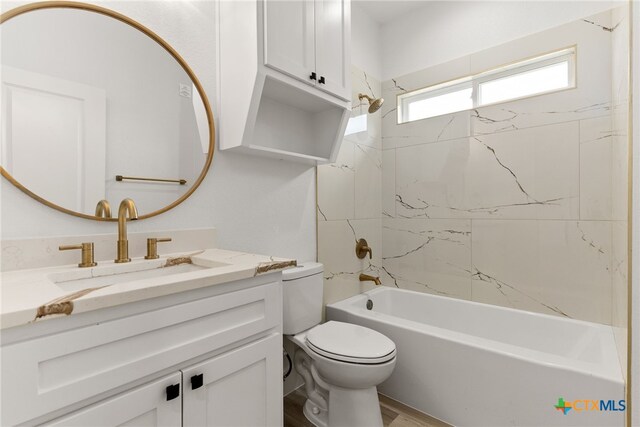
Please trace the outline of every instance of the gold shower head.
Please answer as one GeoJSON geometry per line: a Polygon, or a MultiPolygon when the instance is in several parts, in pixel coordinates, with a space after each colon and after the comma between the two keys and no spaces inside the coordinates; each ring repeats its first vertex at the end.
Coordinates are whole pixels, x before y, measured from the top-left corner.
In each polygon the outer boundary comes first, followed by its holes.
{"type": "Polygon", "coordinates": [[[381,106],[382,106],[384,102],[384,98],[373,98],[365,94],[360,93],[358,96],[359,100],[361,101],[366,98],[369,103],[368,113],[372,114],[379,110],[381,106]]]}

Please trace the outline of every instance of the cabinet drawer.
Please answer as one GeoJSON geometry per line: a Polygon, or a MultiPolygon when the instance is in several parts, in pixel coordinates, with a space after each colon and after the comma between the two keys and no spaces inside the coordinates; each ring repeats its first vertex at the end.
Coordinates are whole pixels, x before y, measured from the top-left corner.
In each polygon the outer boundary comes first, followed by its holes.
{"type": "Polygon", "coordinates": [[[279,282],[211,297],[39,338],[2,347],[2,425],[11,425],[27,421],[92,397],[182,363],[190,359],[276,327],[281,323],[281,288],[279,282]]]}

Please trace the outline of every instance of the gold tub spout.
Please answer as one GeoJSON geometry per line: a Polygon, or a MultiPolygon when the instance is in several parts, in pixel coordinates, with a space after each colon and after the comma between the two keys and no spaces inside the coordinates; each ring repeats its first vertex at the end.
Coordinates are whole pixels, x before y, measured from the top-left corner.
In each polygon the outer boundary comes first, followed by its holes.
{"type": "Polygon", "coordinates": [[[138,219],[138,214],[137,209],[133,200],[129,198],[125,198],[120,204],[118,212],[118,231],[117,254],[117,258],[115,259],[115,263],[123,263],[130,262],[131,260],[128,255],[128,243],[126,223],[127,219],[134,220],[138,219]]]}
{"type": "Polygon", "coordinates": [[[376,277],[362,273],[359,276],[359,280],[362,281],[373,281],[377,286],[382,285],[381,281],[380,281],[379,277],[376,277]]]}

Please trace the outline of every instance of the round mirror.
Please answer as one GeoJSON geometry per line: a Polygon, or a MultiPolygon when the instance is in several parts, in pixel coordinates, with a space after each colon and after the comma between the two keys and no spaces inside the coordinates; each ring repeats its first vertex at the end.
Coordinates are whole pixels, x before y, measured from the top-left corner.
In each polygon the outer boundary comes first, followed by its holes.
{"type": "Polygon", "coordinates": [[[214,124],[207,98],[198,80],[183,59],[165,42],[145,27],[121,14],[96,6],[80,3],[45,2],[32,4],[9,11],[0,17],[0,76],[2,87],[2,124],[0,162],[2,175],[31,197],[58,210],[81,217],[103,220],[115,220],[107,216],[110,209],[116,217],[119,202],[126,197],[134,199],[141,218],[147,218],[169,210],[185,200],[198,186],[208,171],[214,151],[214,124]]]}

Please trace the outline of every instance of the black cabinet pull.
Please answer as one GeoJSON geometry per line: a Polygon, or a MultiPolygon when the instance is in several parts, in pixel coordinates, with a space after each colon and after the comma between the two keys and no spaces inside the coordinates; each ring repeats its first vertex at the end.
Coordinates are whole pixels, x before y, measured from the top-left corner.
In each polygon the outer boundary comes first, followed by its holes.
{"type": "Polygon", "coordinates": [[[325,84],[325,77],[323,76],[322,75],[318,81],[320,84],[325,84]]]}
{"type": "Polygon", "coordinates": [[[309,78],[312,80],[316,80],[316,72],[312,72],[309,78]]]}
{"type": "Polygon", "coordinates": [[[169,401],[179,397],[180,393],[180,383],[176,384],[170,385],[166,387],[166,400],[169,401]]]}
{"type": "Polygon", "coordinates": [[[191,377],[191,386],[192,390],[198,389],[199,388],[203,386],[203,374],[199,374],[191,377]]]}

